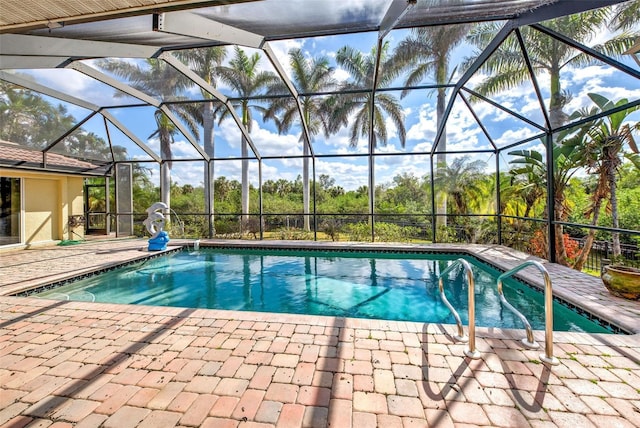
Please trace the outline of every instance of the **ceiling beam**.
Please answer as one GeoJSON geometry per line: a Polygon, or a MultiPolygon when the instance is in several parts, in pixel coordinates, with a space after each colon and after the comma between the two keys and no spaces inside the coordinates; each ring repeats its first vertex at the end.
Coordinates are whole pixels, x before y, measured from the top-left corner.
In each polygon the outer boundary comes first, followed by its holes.
{"type": "Polygon", "coordinates": [[[170,109],[168,105],[161,105],[160,109],[174,124],[183,135],[190,143],[198,153],[202,156],[204,160],[208,162],[210,160],[210,156],[199,146],[197,141],[193,137],[191,133],[184,125],[179,119],[170,109]]]}
{"type": "Polygon", "coordinates": [[[568,15],[585,12],[594,9],[621,3],[627,0],[593,0],[587,1],[565,0],[556,0],[558,1],[544,5],[522,14],[513,20],[514,26],[520,26],[532,24],[568,15]]]}
{"type": "Polygon", "coordinates": [[[168,13],[154,14],[153,26],[153,30],[178,35],[186,35],[203,39],[208,40],[218,41],[224,44],[235,44],[260,49],[265,40],[263,36],[215,21],[191,12],[172,12],[168,13]]]}
{"type": "Polygon", "coordinates": [[[141,100],[155,107],[159,108],[161,104],[161,101],[142,92],[103,73],[85,64],[78,62],[73,62],[66,67],[80,72],[90,77],[116,89],[133,97],[141,100]]]}
{"type": "Polygon", "coordinates": [[[416,4],[418,0],[393,0],[388,9],[380,24],[378,35],[379,40],[383,39],[396,25],[416,4]]]}
{"type": "Polygon", "coordinates": [[[192,81],[202,89],[212,95],[215,99],[227,104],[228,98],[214,87],[204,80],[204,79],[194,72],[178,59],[170,52],[164,52],[157,57],[163,60],[192,81]]]}
{"type": "Polygon", "coordinates": [[[63,66],[68,62],[68,58],[64,57],[48,56],[31,56],[9,55],[0,55],[0,69],[39,69],[58,68],[63,66]]]}
{"type": "MultiPolygon", "coordinates": [[[[148,14],[152,12],[160,12],[226,5],[230,3],[237,3],[250,2],[259,0],[156,0],[152,1],[144,0],[138,0],[135,6],[123,7],[118,7],[117,2],[87,2],[83,3],[83,9],[89,12],[65,13],[60,10],[55,18],[43,14],[42,10],[33,12],[28,19],[9,21],[1,20],[0,31],[4,32],[17,29],[29,29],[46,28],[61,23],[65,25],[99,21],[148,14]]],[[[3,0],[3,8],[10,11],[24,7],[22,0],[3,0]]],[[[31,11],[36,10],[31,7],[31,11]]]]}
{"type": "Polygon", "coordinates": [[[143,45],[86,40],[16,34],[0,34],[0,55],[31,56],[53,56],[78,59],[83,58],[113,57],[126,58],[147,58],[155,56],[158,51],[157,47],[143,45]]]}

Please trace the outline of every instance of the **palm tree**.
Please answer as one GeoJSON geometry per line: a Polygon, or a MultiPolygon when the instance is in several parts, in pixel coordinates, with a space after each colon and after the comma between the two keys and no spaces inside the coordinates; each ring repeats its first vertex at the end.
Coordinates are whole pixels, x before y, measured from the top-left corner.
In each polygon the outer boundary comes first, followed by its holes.
{"type": "MultiPolygon", "coordinates": [[[[572,96],[561,88],[561,73],[563,69],[591,64],[596,62],[591,56],[576,50],[565,43],[547,35],[531,27],[524,27],[521,31],[530,61],[535,71],[548,74],[550,80],[548,109],[551,132],[566,123],[568,115],[562,110],[572,96]]],[[[516,37],[510,37],[496,50],[482,66],[482,70],[489,76],[475,90],[484,95],[492,95],[516,87],[531,78],[518,41],[516,37]]],[[[599,8],[591,11],[557,18],[544,23],[546,27],[581,43],[587,43],[601,33],[611,16],[612,8],[599,8]]],[[[498,31],[501,24],[493,22],[475,26],[468,38],[470,42],[481,48],[485,47],[498,31]]],[[[620,55],[633,45],[635,39],[627,33],[592,48],[612,56],[620,55]]],[[[566,259],[563,236],[563,225],[555,224],[559,260],[566,259]]],[[[557,215],[566,213],[562,207],[556,207],[553,218],[557,220],[563,219],[557,215]]],[[[555,133],[554,144],[558,144],[560,137],[555,133]]]]}
{"type": "MultiPolygon", "coordinates": [[[[300,93],[317,93],[332,90],[336,83],[332,75],[334,70],[329,64],[328,57],[319,57],[308,60],[300,49],[293,49],[289,51],[290,63],[292,70],[294,85],[300,93]]],[[[305,96],[301,99],[302,110],[310,138],[324,131],[325,135],[329,134],[328,119],[328,111],[325,103],[319,97],[305,96]]],[[[289,97],[280,97],[274,99],[264,115],[265,119],[273,119],[280,133],[287,132],[294,123],[300,120],[296,100],[289,97]]],[[[303,145],[303,199],[304,229],[310,231],[309,207],[310,203],[309,190],[309,148],[304,139],[304,133],[301,133],[300,139],[303,145]]],[[[278,82],[268,90],[268,94],[279,94],[286,93],[287,89],[283,82],[278,82]]]]}
{"type": "Polygon", "coordinates": [[[484,188],[483,183],[485,176],[483,172],[486,166],[486,162],[479,160],[469,162],[469,156],[464,156],[454,160],[450,165],[445,165],[440,167],[434,181],[436,188],[448,194],[452,199],[453,204],[452,211],[456,214],[468,214],[472,204],[476,204],[480,203],[484,188]]]}
{"type": "MultiPolygon", "coordinates": [[[[378,54],[375,46],[367,56],[349,46],[344,46],[337,51],[336,58],[337,63],[349,73],[351,79],[341,85],[341,95],[328,99],[331,110],[331,132],[335,134],[342,126],[350,126],[350,147],[356,147],[360,137],[368,137],[370,142],[369,150],[372,153],[379,143],[384,146],[388,140],[388,131],[385,120],[385,116],[389,117],[396,127],[401,145],[405,147],[406,137],[406,130],[404,124],[404,113],[402,107],[394,96],[388,93],[375,93],[374,78],[376,74],[376,66],[378,66],[377,81],[378,88],[388,86],[399,74],[400,68],[395,60],[387,54],[389,43],[385,42],[381,47],[378,64],[377,60],[378,54]]],[[[368,190],[369,198],[369,214],[373,215],[375,191],[374,178],[374,162],[370,157],[368,190]]]]}
{"type": "MultiPolygon", "coordinates": [[[[434,181],[435,189],[448,196],[452,203],[448,210],[453,214],[465,215],[474,210],[479,210],[481,204],[485,201],[490,186],[487,186],[486,176],[483,172],[486,167],[486,162],[479,160],[469,162],[469,157],[465,156],[456,159],[449,165],[439,165],[434,181]]],[[[462,217],[455,220],[458,238],[474,244],[484,228],[472,217],[462,217]]]]}
{"type": "Polygon", "coordinates": [[[528,218],[538,202],[544,195],[546,175],[546,168],[544,167],[543,156],[538,152],[518,151],[509,153],[523,158],[512,161],[512,164],[518,164],[520,166],[510,169],[511,180],[510,178],[511,186],[515,187],[514,195],[521,198],[525,204],[525,208],[522,216],[528,218]]]}
{"type": "Polygon", "coordinates": [[[613,14],[610,25],[616,30],[629,30],[635,27],[636,23],[640,21],[640,1],[636,0],[619,4],[614,7],[613,14]]]}
{"type": "MultiPolygon", "coordinates": [[[[577,67],[596,63],[594,58],[573,48],[567,44],[530,27],[524,27],[521,31],[530,61],[535,71],[549,74],[550,92],[548,109],[551,131],[564,124],[569,117],[562,109],[570,99],[570,94],[563,90],[561,84],[561,71],[569,67],[577,67]]],[[[475,90],[484,95],[491,95],[514,88],[531,78],[516,37],[509,37],[489,58],[482,66],[482,70],[489,76],[475,90]]],[[[587,43],[601,33],[611,14],[611,8],[601,8],[586,12],[557,18],[543,23],[546,27],[580,43],[587,43]]],[[[475,26],[469,35],[468,40],[482,49],[495,35],[501,24],[493,22],[475,26]]],[[[633,44],[634,39],[626,33],[592,48],[612,56],[619,56],[633,44]]]]}
{"type": "MultiPolygon", "coordinates": [[[[239,47],[235,45],[234,56],[227,66],[218,67],[218,72],[220,80],[231,87],[237,92],[240,99],[233,102],[235,108],[240,107],[242,123],[249,134],[252,129],[252,112],[254,108],[265,110],[261,106],[250,103],[249,98],[274,85],[278,78],[273,72],[261,71],[257,68],[261,57],[257,52],[249,56],[239,47]]],[[[242,173],[242,200],[241,205],[243,221],[248,221],[249,205],[248,152],[248,142],[242,134],[241,141],[242,173]]],[[[220,122],[229,116],[230,112],[225,108],[221,110],[220,122]]]]}
{"type": "MultiPolygon", "coordinates": [[[[444,120],[446,96],[446,86],[451,80],[455,72],[450,70],[451,56],[454,49],[462,43],[473,24],[460,24],[454,25],[431,27],[414,28],[409,36],[398,44],[394,55],[397,61],[409,70],[405,82],[405,86],[413,86],[418,84],[428,75],[432,75],[437,85],[436,116],[436,125],[438,130],[444,120]]],[[[436,159],[436,163],[438,167],[446,165],[446,132],[443,132],[437,144],[438,152],[436,159]]],[[[441,195],[435,212],[439,215],[436,219],[438,225],[446,226],[447,200],[446,195],[441,195]]],[[[405,97],[410,90],[403,90],[401,97],[405,97]]]]}
{"type": "MultiPolygon", "coordinates": [[[[180,100],[182,91],[190,87],[192,82],[162,61],[148,59],[141,63],[134,63],[126,61],[109,59],[98,62],[99,67],[127,80],[129,85],[153,97],[163,99],[180,100]]],[[[148,138],[159,137],[162,161],[160,168],[161,200],[170,208],[171,163],[172,155],[171,145],[174,141],[174,136],[179,132],[177,127],[162,110],[156,110],[154,114],[157,128],[148,138]]],[[[169,104],[169,109],[184,123],[195,138],[199,138],[198,124],[202,119],[197,120],[198,112],[191,104],[169,104]]],[[[123,95],[118,91],[117,96],[123,95]]]]}
{"type": "Polygon", "coordinates": [[[62,135],[76,123],[76,119],[68,113],[66,107],[61,104],[53,105],[40,95],[10,83],[0,82],[0,138],[12,142],[25,145],[32,148],[43,149],[62,135]]]}
{"type": "MultiPolygon", "coordinates": [[[[566,130],[559,133],[559,143],[554,145],[552,156],[554,163],[552,167],[553,173],[554,204],[555,210],[554,217],[561,221],[565,221],[570,213],[570,208],[567,202],[567,190],[570,180],[577,171],[583,160],[580,148],[588,127],[581,127],[576,130],[566,130]]],[[[510,163],[515,166],[512,170],[513,177],[534,179],[533,184],[548,189],[547,176],[547,165],[545,155],[535,150],[515,150],[507,154],[515,157],[510,163]]],[[[563,235],[556,236],[557,263],[568,265],[568,259],[563,235]]],[[[547,218],[551,217],[548,204],[545,208],[547,218]]],[[[558,233],[562,233],[563,229],[556,228],[558,233]]]]}
{"type": "MultiPolygon", "coordinates": [[[[582,155],[588,171],[598,173],[598,179],[595,190],[592,194],[591,203],[587,213],[592,215],[592,225],[597,225],[601,207],[603,202],[608,200],[612,218],[612,228],[619,228],[617,188],[617,177],[623,164],[623,156],[630,160],[636,167],[640,168],[640,156],[637,145],[633,136],[633,131],[640,129],[640,123],[630,124],[625,122],[630,114],[640,109],[640,106],[634,106],[611,114],[599,120],[588,129],[582,148],[582,155]],[[624,153],[624,147],[628,146],[632,153],[624,153]]],[[[616,108],[623,107],[628,104],[628,99],[622,99],[614,102],[599,94],[589,93],[590,99],[596,104],[597,108],[579,112],[571,117],[590,116],[616,108]]],[[[581,252],[573,268],[581,270],[592,246],[596,230],[591,229],[581,252]]],[[[612,235],[614,256],[619,256],[621,252],[619,234],[615,231],[612,235]]]]}
{"type": "MultiPolygon", "coordinates": [[[[205,48],[192,49],[181,51],[175,53],[176,57],[186,64],[212,87],[216,87],[216,79],[218,71],[227,54],[226,48],[218,46],[205,48]]],[[[202,118],[203,134],[203,144],[205,153],[212,159],[215,155],[214,132],[215,114],[214,101],[202,103],[200,114],[198,116],[202,118]]],[[[214,220],[213,216],[214,210],[214,163],[210,162],[204,172],[204,177],[205,189],[209,189],[205,195],[206,205],[206,209],[209,214],[209,220],[214,235],[215,235],[214,220]]],[[[206,99],[211,99],[212,95],[205,90],[201,90],[202,96],[206,99]]]]}
{"type": "MultiPolygon", "coordinates": [[[[373,88],[373,83],[377,52],[375,46],[367,56],[349,46],[344,46],[336,52],[336,62],[349,73],[351,80],[341,85],[341,95],[337,98],[332,99],[331,131],[335,132],[343,126],[348,126],[353,113],[350,132],[350,146],[357,147],[359,137],[370,137],[371,125],[373,125],[373,148],[377,147],[378,142],[384,146],[388,140],[388,132],[385,120],[385,115],[391,119],[397,129],[402,147],[404,147],[406,139],[406,134],[403,109],[395,97],[387,93],[375,93],[373,107],[373,124],[371,124],[371,101],[374,96],[373,91],[362,91],[363,88],[373,88]]],[[[389,43],[385,42],[382,47],[380,58],[378,81],[378,87],[386,87],[398,76],[400,69],[394,58],[387,55],[389,43]]]]}

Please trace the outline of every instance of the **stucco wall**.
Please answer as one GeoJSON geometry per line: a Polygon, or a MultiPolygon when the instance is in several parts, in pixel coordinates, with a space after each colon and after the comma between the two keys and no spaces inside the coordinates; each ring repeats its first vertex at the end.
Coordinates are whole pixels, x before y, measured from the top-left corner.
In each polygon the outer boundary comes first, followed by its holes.
{"type": "Polygon", "coordinates": [[[79,239],[84,236],[84,227],[80,226],[73,229],[73,234],[68,225],[69,215],[84,215],[83,198],[83,177],[31,172],[10,171],[0,169],[1,176],[18,178],[22,179],[22,189],[23,209],[21,217],[23,234],[22,239],[22,244],[31,245],[44,244],[59,240],[72,239],[79,239]]]}

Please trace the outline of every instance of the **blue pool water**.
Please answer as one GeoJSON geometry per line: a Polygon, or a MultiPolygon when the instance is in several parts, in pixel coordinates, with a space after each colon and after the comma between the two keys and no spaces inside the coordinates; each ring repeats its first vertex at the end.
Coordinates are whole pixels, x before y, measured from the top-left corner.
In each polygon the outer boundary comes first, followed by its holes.
{"type": "MultiPolygon", "coordinates": [[[[438,323],[455,323],[454,318],[439,298],[437,276],[459,255],[402,253],[325,252],[311,251],[202,249],[197,252],[181,251],[130,265],[39,293],[38,297],[58,299],[134,304],[320,315],[438,323]]],[[[463,257],[472,265],[475,281],[476,309],[476,326],[522,329],[521,321],[501,305],[496,286],[497,270],[471,257],[463,257]]],[[[518,281],[508,280],[504,285],[505,298],[526,316],[534,329],[544,330],[544,303],[543,294],[518,281]]],[[[598,324],[555,302],[554,313],[554,331],[611,332],[598,324]]],[[[453,269],[444,284],[448,300],[458,311],[465,326],[467,322],[467,282],[462,270],[453,269]]]]}

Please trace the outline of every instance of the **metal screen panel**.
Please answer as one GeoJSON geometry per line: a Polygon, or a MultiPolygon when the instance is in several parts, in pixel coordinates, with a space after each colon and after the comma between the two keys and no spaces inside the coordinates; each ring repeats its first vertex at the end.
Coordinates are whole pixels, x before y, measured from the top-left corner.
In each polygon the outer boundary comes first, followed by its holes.
{"type": "Polygon", "coordinates": [[[132,164],[116,164],[116,236],[129,236],[133,235],[133,211],[132,188],[132,164]]]}

